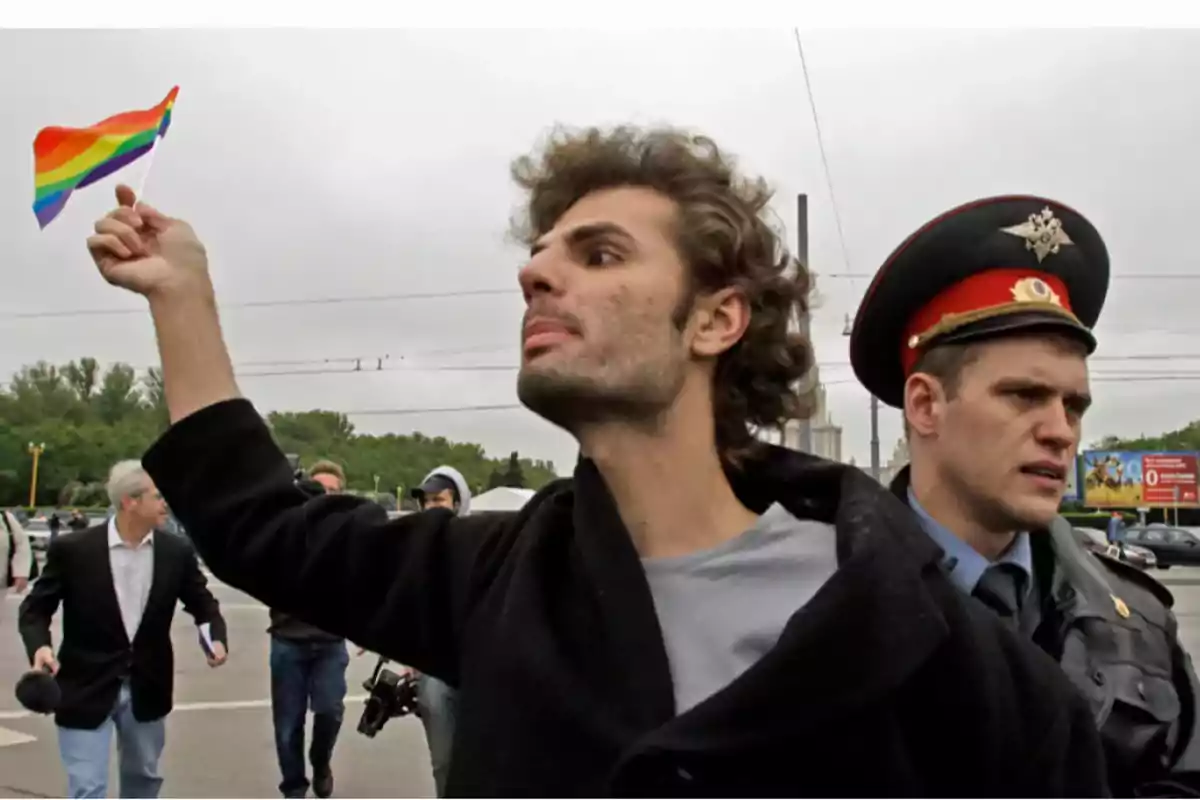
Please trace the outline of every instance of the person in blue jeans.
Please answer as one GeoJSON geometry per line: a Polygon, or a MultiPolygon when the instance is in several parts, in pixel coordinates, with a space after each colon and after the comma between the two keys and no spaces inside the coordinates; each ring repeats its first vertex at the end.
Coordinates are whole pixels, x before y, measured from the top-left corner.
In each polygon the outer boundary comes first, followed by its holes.
{"type": "Polygon", "coordinates": [[[1124,530],[1124,520],[1121,512],[1113,512],[1109,519],[1107,527],[1107,539],[1110,544],[1118,544],[1122,543],[1124,530]]]}
{"type": "MultiPolygon", "coordinates": [[[[344,716],[344,701],[347,691],[345,674],[349,659],[345,639],[326,633],[294,617],[272,609],[270,615],[270,661],[272,710],[277,756],[281,773],[280,791],[283,797],[305,798],[310,785],[305,764],[305,732],[307,713],[311,707],[313,718],[311,742],[307,752],[312,769],[311,787],[318,798],[331,798],[333,791],[332,757],[344,716]]],[[[343,490],[345,479],[341,467],[333,462],[319,461],[310,468],[309,477],[327,493],[337,493],[343,490]]]]}
{"type": "MultiPolygon", "coordinates": [[[[444,797],[452,750],[456,716],[457,692],[441,680],[416,672],[418,710],[426,733],[437,796],[444,797]]],[[[461,516],[469,514],[471,494],[468,484],[460,472],[452,467],[442,465],[428,474],[420,486],[410,493],[420,502],[421,509],[446,508],[461,516]]]]}
{"type": "Polygon", "coordinates": [[[42,575],[33,583],[19,610],[19,630],[32,668],[54,675],[61,695],[55,714],[60,759],[65,772],[67,797],[98,798],[108,797],[112,749],[117,746],[120,798],[158,798],[163,782],[160,760],[166,742],[166,718],[173,708],[173,672],[176,664],[171,632],[178,604],[194,618],[197,628],[196,646],[214,669],[227,662],[228,628],[189,543],[156,531],[166,518],[166,504],[139,460],[126,460],[112,466],[106,490],[117,512],[106,521],[90,528],[62,534],[48,547],[42,575]],[[61,634],[56,656],[52,622],[61,609],[61,634]]]}
{"type": "Polygon", "coordinates": [[[271,696],[276,747],[282,778],[279,788],[283,797],[305,798],[310,784],[306,774],[305,751],[305,730],[307,713],[311,706],[313,721],[308,757],[312,767],[312,787],[317,797],[328,798],[333,792],[332,756],[344,716],[344,700],[347,690],[345,674],[349,659],[345,641],[315,638],[303,640],[273,633],[270,644],[271,696]]]}
{"type": "Polygon", "coordinates": [[[119,796],[127,798],[158,798],[162,782],[159,760],[165,745],[165,720],[140,721],[134,716],[130,682],[121,682],[116,703],[108,720],[95,730],[62,727],[58,728],[60,758],[68,778],[68,793],[73,798],[107,797],[107,772],[114,735],[118,742],[119,796]]]}

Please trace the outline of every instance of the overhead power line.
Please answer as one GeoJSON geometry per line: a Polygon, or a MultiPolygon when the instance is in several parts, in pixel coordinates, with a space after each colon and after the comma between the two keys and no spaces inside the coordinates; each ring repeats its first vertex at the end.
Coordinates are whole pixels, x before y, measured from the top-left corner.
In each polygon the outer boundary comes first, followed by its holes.
{"type": "MultiPolygon", "coordinates": [[[[473,289],[465,290],[353,296],[218,302],[220,310],[292,307],[360,303],[401,302],[448,299],[464,297],[522,294],[519,289],[473,289]]],[[[146,313],[144,307],[131,308],[89,308],[66,310],[52,310],[28,312],[5,312],[0,315],[0,321],[7,319],[35,319],[94,316],[117,316],[146,313]]]]}
{"type": "MultiPolygon", "coordinates": [[[[480,364],[420,363],[415,359],[421,356],[466,354],[486,352],[505,352],[514,350],[515,346],[480,345],[440,348],[412,351],[395,356],[384,355],[252,360],[233,363],[238,378],[256,378],[333,375],[344,376],[386,372],[431,373],[456,372],[515,372],[521,367],[517,364],[480,364]]],[[[1191,380],[1200,373],[1200,363],[1189,371],[1174,370],[1164,373],[1162,366],[1150,366],[1145,370],[1132,369],[1139,362],[1170,363],[1192,361],[1200,362],[1200,353],[1141,353],[1125,355],[1095,355],[1089,361],[1115,365],[1107,370],[1103,368],[1092,372],[1092,381],[1110,378],[1124,380],[1143,378],[1169,378],[1173,380],[1191,380]]],[[[819,360],[815,366],[824,369],[844,369],[852,366],[848,360],[819,360]]],[[[854,379],[824,380],[825,386],[855,381],[854,379]]],[[[150,368],[143,365],[141,371],[150,368]]]]}
{"type": "MultiPolygon", "coordinates": [[[[251,378],[293,376],[346,375],[407,372],[411,373],[434,372],[516,372],[520,365],[490,364],[483,365],[423,364],[393,365],[372,360],[340,367],[317,367],[309,369],[282,369],[265,371],[237,372],[238,378],[251,378]]],[[[1140,372],[1125,368],[1118,372],[1096,372],[1091,375],[1093,381],[1109,378],[1126,380],[1142,377],[1155,377],[1161,375],[1161,368],[1140,372]]],[[[1106,361],[1135,361],[1140,359],[1165,361],[1184,360],[1200,360],[1199,355],[1181,356],[1162,355],[1156,357],[1150,356],[1109,357],[1106,361]]],[[[818,362],[818,366],[824,368],[850,367],[849,362],[818,362]]],[[[1175,379],[1189,379],[1193,375],[1200,376],[1200,372],[1192,373],[1182,373],[1176,372],[1163,376],[1175,379]]],[[[822,381],[827,386],[837,381],[822,381]]]]}
{"type": "MultiPolygon", "coordinates": [[[[386,354],[382,355],[370,354],[336,357],[320,357],[305,359],[289,359],[242,361],[235,362],[234,367],[263,367],[278,366],[285,367],[330,364],[363,365],[361,370],[376,369],[381,363],[386,371],[389,365],[417,356],[466,354],[488,352],[509,352],[517,349],[516,345],[489,345],[483,345],[414,350],[394,355],[386,354]]],[[[1200,352],[1194,353],[1140,353],[1120,355],[1094,355],[1089,357],[1089,362],[1136,361],[1167,361],[1200,360],[1200,352]]],[[[851,362],[844,360],[818,360],[816,366],[824,368],[849,367],[851,362]]],[[[501,368],[517,369],[517,365],[484,365],[486,369],[501,368]]],[[[415,369],[424,365],[410,365],[415,369]]],[[[460,367],[452,364],[447,366],[460,367]]]]}
{"type": "MultiPolygon", "coordinates": [[[[313,360],[291,360],[244,362],[233,366],[261,368],[271,366],[290,367],[286,369],[237,373],[238,377],[246,378],[313,375],[346,375],[388,372],[512,372],[521,368],[514,364],[433,364],[397,363],[384,356],[313,360]],[[297,368],[307,364],[328,364],[307,369],[297,368]]],[[[1155,362],[1200,361],[1200,354],[1175,354],[1164,353],[1100,356],[1093,356],[1090,360],[1094,362],[1110,363],[1119,362],[1123,365],[1118,371],[1097,371],[1092,373],[1092,381],[1107,379],[1168,378],[1176,380],[1187,380],[1200,373],[1180,372],[1162,373],[1161,367],[1146,371],[1131,370],[1129,362],[1155,362]]],[[[851,366],[849,361],[817,361],[819,368],[847,368],[851,366]]],[[[828,385],[837,381],[824,381],[828,385]]]]}
{"type": "Polygon", "coordinates": [[[341,412],[349,416],[397,416],[423,414],[476,412],[524,409],[521,404],[510,403],[510,404],[474,405],[417,408],[391,409],[371,409],[341,412]]]}
{"type": "Polygon", "coordinates": [[[387,354],[359,355],[340,357],[264,360],[236,362],[234,366],[250,367],[299,366],[318,364],[373,362],[380,360],[404,359],[415,356],[434,355],[447,355],[507,351],[512,349],[514,345],[502,345],[489,344],[485,345],[465,346],[425,349],[402,352],[394,356],[387,354]]]}
{"type": "MultiPolygon", "coordinates": [[[[497,289],[487,289],[352,296],[257,300],[253,301],[221,301],[217,304],[222,311],[232,309],[291,308],[329,305],[427,301],[486,296],[520,295],[520,289],[497,289]]],[[[145,307],[119,308],[108,307],[33,311],[0,311],[0,321],[50,319],[137,315],[146,313],[145,307]]],[[[1200,274],[1151,274],[1145,275],[1125,274],[1112,276],[1112,280],[1141,281],[1200,280],[1200,274]]],[[[853,282],[860,278],[869,279],[873,276],[848,272],[820,273],[820,279],[845,279],[853,282]]],[[[847,257],[843,251],[843,261],[847,257]]]]}
{"type": "Polygon", "coordinates": [[[310,375],[340,375],[377,374],[381,372],[514,372],[520,367],[508,365],[411,365],[409,366],[368,366],[360,368],[322,369],[295,369],[260,372],[236,372],[238,378],[310,375]]]}
{"type": "MultiPolygon", "coordinates": [[[[1151,274],[1118,274],[1109,276],[1111,280],[1137,281],[1196,280],[1200,280],[1200,273],[1155,273],[1151,274]]],[[[821,279],[844,279],[854,281],[861,279],[872,279],[874,274],[864,274],[847,271],[840,273],[820,273],[821,279]]]]}
{"type": "MultiPolygon", "coordinates": [[[[1089,363],[1101,362],[1152,361],[1173,361],[1200,360],[1200,353],[1138,353],[1140,354],[1117,355],[1093,355],[1088,358],[1089,363]]],[[[842,361],[818,361],[817,366],[822,367],[850,367],[850,361],[842,361]]]]}
{"type": "Polygon", "coordinates": [[[835,222],[844,268],[853,283],[854,277],[849,263],[848,252],[840,211],[837,201],[819,116],[813,93],[802,41],[798,27],[794,27],[793,31],[800,60],[807,96],[814,125],[819,153],[830,198],[830,202],[835,222]]]}
{"type": "MultiPolygon", "coordinates": [[[[386,408],[343,411],[347,416],[402,416],[420,414],[458,414],[470,411],[509,411],[525,408],[519,403],[497,403],[489,405],[438,405],[428,408],[386,408]]],[[[1093,381],[1114,381],[1119,380],[1123,383],[1152,383],[1159,380],[1189,380],[1200,381],[1200,373],[1189,375],[1151,375],[1151,377],[1131,377],[1093,378],[1093,381]]],[[[828,381],[827,386],[856,383],[856,381],[846,379],[828,381]]]]}

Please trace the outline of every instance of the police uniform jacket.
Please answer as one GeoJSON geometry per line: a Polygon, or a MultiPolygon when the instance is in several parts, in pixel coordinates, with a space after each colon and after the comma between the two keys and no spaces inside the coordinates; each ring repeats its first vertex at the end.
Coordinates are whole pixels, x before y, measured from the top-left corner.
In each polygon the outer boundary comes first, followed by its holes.
{"type": "MultiPolygon", "coordinates": [[[[1064,672],[1087,700],[1102,736],[1115,793],[1191,794],[1185,785],[1193,783],[1197,766],[1197,682],[1191,659],[1179,642],[1172,594],[1157,581],[1132,565],[1086,550],[1076,541],[1069,522],[1059,516],[1046,530],[1031,535],[1040,622],[1033,634],[1034,641],[1059,662],[1064,672]],[[1166,781],[1179,782],[1174,791],[1162,784],[1166,781]]],[[[892,483],[892,490],[901,500],[907,497],[910,471],[905,467],[892,483]]]]}
{"type": "MultiPolygon", "coordinates": [[[[1108,293],[1110,264],[1107,248],[1098,230],[1078,211],[1054,200],[1037,196],[1010,195],[975,200],[939,215],[913,233],[887,257],[868,287],[851,331],[851,363],[864,386],[889,406],[904,408],[906,383],[924,356],[939,347],[977,343],[1012,336],[1053,336],[1075,339],[1090,354],[1098,345],[1093,331],[1108,293]]],[[[1103,737],[1115,792],[1183,792],[1183,785],[1164,790],[1162,780],[1190,782],[1196,766],[1196,680],[1189,660],[1179,643],[1170,593],[1150,577],[1122,563],[1090,555],[1075,540],[1069,525],[1060,518],[1047,530],[1030,535],[1036,601],[1023,608],[1019,627],[1054,658],[1087,701],[1103,737]]],[[[892,486],[902,499],[907,497],[907,471],[892,486]]]]}
{"type": "Polygon", "coordinates": [[[590,460],[580,460],[574,478],[549,484],[518,513],[456,516],[442,509],[389,519],[378,505],[348,495],[306,498],[258,412],[244,399],[209,406],[172,426],[143,460],[215,575],[264,602],[457,687],[460,703],[447,791],[450,795],[527,796],[1096,796],[1106,792],[1100,743],[1087,707],[1051,660],[953,587],[938,567],[939,552],[904,505],[859,470],[775,447],[730,478],[742,501],[760,512],[778,500],[795,515],[835,525],[839,569],[809,603],[795,611],[774,649],[730,685],[681,715],[676,713],[670,668],[644,569],[601,476],[590,460]]]}

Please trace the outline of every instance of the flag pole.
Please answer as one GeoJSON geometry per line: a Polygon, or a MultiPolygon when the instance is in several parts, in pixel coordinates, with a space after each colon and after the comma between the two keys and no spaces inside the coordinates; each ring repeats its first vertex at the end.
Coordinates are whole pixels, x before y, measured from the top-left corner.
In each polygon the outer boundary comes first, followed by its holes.
{"type": "Polygon", "coordinates": [[[156,135],[153,145],[149,152],[145,168],[142,175],[135,192],[135,202],[141,202],[143,193],[154,162],[155,157],[161,137],[156,135]]]}

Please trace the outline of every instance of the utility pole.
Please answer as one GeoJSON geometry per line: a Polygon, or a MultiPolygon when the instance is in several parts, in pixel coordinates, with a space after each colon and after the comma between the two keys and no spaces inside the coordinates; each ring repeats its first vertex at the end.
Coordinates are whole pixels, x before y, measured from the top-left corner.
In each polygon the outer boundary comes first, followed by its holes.
{"type": "MultiPolygon", "coordinates": [[[[870,474],[877,482],[881,477],[881,470],[878,425],[879,411],[879,400],[873,393],[870,397],[870,429],[871,433],[870,450],[870,474]]],[[[848,314],[842,335],[849,337],[852,332],[852,324],[848,314]]]]}
{"type": "Polygon", "coordinates": [[[28,451],[33,456],[29,501],[29,507],[32,508],[36,505],[36,492],[40,455],[45,451],[45,443],[37,443],[29,442],[28,451]]]}
{"type": "MultiPolygon", "coordinates": [[[[807,195],[802,193],[797,195],[797,240],[796,257],[805,269],[809,268],[809,257],[808,248],[809,240],[807,195]]],[[[799,420],[799,450],[810,454],[813,450],[811,420],[807,418],[799,420]]],[[[811,341],[811,314],[807,312],[799,316],[797,320],[799,331],[807,340],[811,341]]],[[[803,378],[800,387],[803,392],[812,389],[812,383],[817,377],[817,369],[814,365],[810,373],[803,378]]]]}

